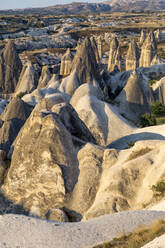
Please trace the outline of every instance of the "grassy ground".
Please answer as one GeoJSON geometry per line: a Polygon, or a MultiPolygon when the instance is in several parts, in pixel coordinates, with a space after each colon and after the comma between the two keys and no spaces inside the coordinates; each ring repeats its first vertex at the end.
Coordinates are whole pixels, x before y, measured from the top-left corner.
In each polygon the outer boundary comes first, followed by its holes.
{"type": "Polygon", "coordinates": [[[157,221],[153,223],[152,224],[152,225],[148,227],[143,226],[138,229],[133,231],[132,233],[126,234],[122,234],[117,238],[116,238],[109,242],[105,242],[101,244],[91,247],[94,248],[139,248],[143,246],[151,241],[157,237],[165,233],[165,219],[157,221]]]}
{"type": "Polygon", "coordinates": [[[163,117],[156,117],[156,121],[157,125],[160,125],[165,124],[165,116],[163,117]]]}

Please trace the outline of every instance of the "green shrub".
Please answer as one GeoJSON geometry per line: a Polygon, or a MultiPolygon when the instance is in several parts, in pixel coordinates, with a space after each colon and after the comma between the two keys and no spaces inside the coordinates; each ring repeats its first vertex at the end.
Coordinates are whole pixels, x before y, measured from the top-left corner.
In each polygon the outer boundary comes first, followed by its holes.
{"type": "Polygon", "coordinates": [[[140,126],[143,127],[152,126],[156,125],[156,118],[152,115],[147,113],[143,115],[142,114],[140,121],[140,126]]]}
{"type": "Polygon", "coordinates": [[[155,192],[161,194],[163,194],[165,191],[165,181],[161,181],[159,182],[155,185],[153,185],[151,189],[155,192]]]}
{"type": "Polygon", "coordinates": [[[156,80],[149,80],[148,83],[151,87],[155,82],[156,84],[156,80]]]}
{"type": "Polygon", "coordinates": [[[26,94],[23,92],[21,92],[17,94],[16,97],[21,98],[26,94]]]}
{"type": "Polygon", "coordinates": [[[152,113],[158,115],[156,114],[160,114],[164,113],[165,110],[164,107],[161,102],[157,101],[153,103],[152,103],[151,107],[152,111],[152,113]]]}

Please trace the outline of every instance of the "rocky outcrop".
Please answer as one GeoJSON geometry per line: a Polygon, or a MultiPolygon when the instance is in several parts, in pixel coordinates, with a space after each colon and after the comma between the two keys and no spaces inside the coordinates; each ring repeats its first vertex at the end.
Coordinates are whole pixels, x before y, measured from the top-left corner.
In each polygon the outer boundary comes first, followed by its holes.
{"type": "Polygon", "coordinates": [[[118,47],[115,58],[115,62],[114,71],[116,66],[120,72],[122,68],[121,61],[122,57],[121,56],[121,51],[120,47],[118,47]]]}
{"type": "MultiPolygon", "coordinates": [[[[59,119],[70,133],[71,135],[84,141],[89,142],[95,143],[95,140],[93,136],[90,132],[85,124],[79,117],[77,113],[74,109],[69,103],[63,102],[64,103],[57,104],[53,106],[51,110],[58,115],[59,119]]],[[[50,109],[49,110],[50,112],[50,109]]]]}
{"type": "MultiPolygon", "coordinates": [[[[65,93],[60,92],[55,88],[57,87],[53,88],[51,84],[49,89],[49,87],[47,88],[38,89],[34,90],[31,94],[26,94],[26,95],[22,97],[23,101],[27,103],[32,106],[34,106],[42,100],[42,99],[46,98],[50,99],[55,105],[55,103],[59,103],[64,101],[68,102],[70,98],[68,94],[67,96],[65,93]]],[[[56,84],[55,86],[57,86],[56,84]]]]}
{"type": "Polygon", "coordinates": [[[153,192],[150,188],[160,180],[164,173],[163,150],[165,146],[165,141],[154,141],[144,140],[142,141],[138,141],[132,148],[123,150],[105,149],[91,144],[87,144],[79,150],[78,155],[79,166],[80,172],[78,181],[67,203],[67,207],[80,214],[84,220],[90,219],[101,215],[123,211],[133,209],[138,209],[143,208],[143,205],[149,203],[153,198],[153,192]]]}
{"type": "Polygon", "coordinates": [[[39,77],[39,75],[37,71],[34,67],[30,61],[28,61],[23,67],[19,80],[19,81],[15,90],[15,95],[17,95],[21,93],[25,94],[30,93],[35,89],[37,88],[38,81],[39,77]]]}
{"type": "Polygon", "coordinates": [[[152,87],[153,92],[154,100],[157,101],[161,102],[163,105],[164,107],[165,105],[165,77],[164,77],[160,79],[156,84],[152,86],[153,88],[152,87]]]}
{"type": "Polygon", "coordinates": [[[121,54],[120,50],[119,43],[116,37],[114,38],[113,38],[110,44],[109,58],[108,61],[108,71],[112,72],[113,71],[114,71],[115,66],[118,66],[118,69],[121,70],[121,54]]]}
{"type": "Polygon", "coordinates": [[[95,55],[97,63],[101,62],[100,61],[99,52],[98,51],[98,47],[96,41],[94,37],[91,37],[90,40],[91,40],[91,44],[93,48],[95,55]]]}
{"type": "Polygon", "coordinates": [[[72,96],[74,92],[81,84],[78,78],[78,74],[76,70],[72,71],[70,75],[62,80],[61,85],[60,83],[59,89],[60,91],[68,94],[71,96],[72,96]]]}
{"type": "Polygon", "coordinates": [[[148,85],[148,81],[144,78],[142,73],[137,70],[132,72],[125,87],[119,95],[115,100],[119,105],[120,113],[129,119],[138,122],[142,114],[149,113],[151,112],[150,105],[150,90],[148,85]]]}
{"type": "Polygon", "coordinates": [[[4,150],[0,150],[0,185],[2,185],[4,181],[5,176],[7,169],[8,168],[10,163],[9,162],[8,160],[7,162],[7,154],[4,150]]]}
{"type": "Polygon", "coordinates": [[[153,32],[150,32],[147,37],[144,43],[143,44],[142,48],[141,53],[139,64],[140,67],[149,67],[151,65],[152,61],[155,56],[157,52],[157,46],[154,34],[153,32]]]}
{"type": "Polygon", "coordinates": [[[137,143],[133,148],[119,153],[115,150],[110,149],[106,149],[104,153],[102,167],[102,173],[100,181],[100,186],[98,190],[93,204],[84,215],[83,219],[88,219],[105,214],[123,211],[131,209],[136,209],[143,208],[143,205],[151,201],[153,194],[151,187],[159,181],[165,170],[162,168],[162,164],[157,161],[157,158],[162,158],[161,153],[162,155],[164,144],[159,144],[158,146],[154,146],[154,141],[153,143],[148,141],[147,143],[141,142],[137,143]],[[161,165],[162,170],[159,169],[161,165]],[[153,180],[152,182],[151,177],[153,180]]]}
{"type": "Polygon", "coordinates": [[[21,128],[22,127],[29,116],[31,112],[31,109],[28,104],[24,103],[20,98],[13,98],[13,99],[8,105],[2,114],[1,113],[0,120],[1,124],[0,125],[0,149],[2,149],[6,151],[7,152],[9,151],[10,147],[17,136],[21,128]]]}
{"type": "Polygon", "coordinates": [[[139,50],[137,45],[135,41],[136,40],[131,40],[131,42],[130,42],[126,57],[126,70],[135,70],[138,66],[139,68],[139,50]]]}
{"type": "Polygon", "coordinates": [[[91,207],[95,199],[99,186],[102,170],[102,164],[104,149],[93,145],[88,143],[78,152],[79,169],[80,171],[78,181],[71,196],[70,200],[68,204],[69,209],[72,209],[77,212],[82,216],[83,216],[86,211],[91,207]]]}
{"type": "Polygon", "coordinates": [[[3,93],[7,94],[9,93],[13,93],[15,89],[18,82],[19,78],[22,68],[22,64],[20,59],[16,51],[16,49],[14,44],[10,39],[7,44],[0,54],[0,92],[3,93]]]}
{"type": "Polygon", "coordinates": [[[91,83],[94,81],[96,81],[100,83],[101,85],[100,81],[101,81],[97,66],[97,63],[94,51],[89,38],[86,38],[83,42],[79,47],[75,56],[72,63],[71,69],[72,73],[74,71],[76,71],[78,79],[81,84],[86,83],[91,83]]]}
{"type": "Polygon", "coordinates": [[[66,52],[61,59],[60,74],[61,75],[66,76],[70,74],[71,70],[71,66],[73,58],[73,56],[69,48],[68,48],[66,52]]]}
{"type": "Polygon", "coordinates": [[[102,59],[103,55],[103,50],[101,37],[99,37],[97,41],[98,52],[99,54],[100,59],[102,59]]]}
{"type": "Polygon", "coordinates": [[[146,38],[147,34],[146,35],[146,30],[142,29],[141,32],[139,42],[139,46],[142,46],[146,38]]]}
{"type": "Polygon", "coordinates": [[[80,119],[84,122],[95,139],[97,144],[104,146],[109,144],[116,139],[124,135],[128,132],[132,132],[133,128],[116,110],[113,106],[109,104],[102,101],[104,97],[102,93],[98,87],[95,87],[89,84],[83,84],[77,89],[71,99],[70,103],[74,107],[78,114],[80,119]]]}
{"type": "Polygon", "coordinates": [[[42,88],[46,87],[52,76],[51,72],[50,71],[48,66],[43,66],[42,69],[41,75],[39,80],[37,88],[41,89],[42,88]]]}
{"type": "Polygon", "coordinates": [[[152,60],[151,65],[159,64],[163,63],[159,55],[157,53],[152,60]]]}
{"type": "Polygon", "coordinates": [[[13,152],[11,165],[6,178],[5,183],[3,186],[3,192],[7,198],[18,204],[21,204],[28,211],[32,214],[45,218],[46,215],[51,209],[63,207],[66,194],[72,191],[77,178],[77,164],[76,155],[72,141],[72,137],[60,120],[57,115],[49,112],[39,111],[35,108],[24,126],[19,133],[14,143],[14,152],[13,152]]]}

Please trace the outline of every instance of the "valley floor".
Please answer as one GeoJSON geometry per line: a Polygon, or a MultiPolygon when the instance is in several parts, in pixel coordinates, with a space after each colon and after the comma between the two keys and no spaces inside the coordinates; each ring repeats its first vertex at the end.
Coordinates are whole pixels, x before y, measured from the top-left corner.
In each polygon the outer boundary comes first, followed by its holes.
{"type": "Polygon", "coordinates": [[[161,211],[156,211],[139,210],[135,211],[122,212],[109,215],[102,216],[85,222],[71,223],[61,223],[50,221],[44,221],[40,219],[25,216],[8,214],[0,217],[0,231],[1,235],[0,242],[0,248],[14,248],[18,247],[25,248],[47,248],[51,247],[56,248],[78,248],[82,247],[83,248],[92,246],[105,241],[110,241],[115,237],[124,233],[130,232],[143,225],[149,225],[154,221],[165,217],[165,212],[161,211]]]}

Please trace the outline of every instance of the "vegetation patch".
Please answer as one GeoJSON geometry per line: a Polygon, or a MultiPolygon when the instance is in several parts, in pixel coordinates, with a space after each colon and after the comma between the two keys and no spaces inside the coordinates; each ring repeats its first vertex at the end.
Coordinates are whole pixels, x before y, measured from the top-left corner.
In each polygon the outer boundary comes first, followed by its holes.
{"type": "Polygon", "coordinates": [[[101,244],[91,247],[92,248],[139,248],[143,246],[151,241],[157,237],[165,233],[165,221],[164,219],[152,223],[150,227],[143,226],[140,228],[136,230],[131,233],[127,234],[123,234],[109,242],[105,242],[101,244]]]}
{"type": "Polygon", "coordinates": [[[165,181],[162,181],[158,182],[155,186],[154,184],[151,188],[154,194],[154,196],[164,196],[165,192],[165,181]]]}
{"type": "Polygon", "coordinates": [[[138,157],[142,156],[147,153],[151,151],[151,149],[147,147],[142,149],[141,149],[137,151],[132,151],[132,152],[129,156],[127,160],[127,161],[135,159],[138,157]]]}
{"type": "Polygon", "coordinates": [[[151,106],[152,114],[158,115],[163,114],[165,114],[165,109],[161,102],[157,101],[153,102],[151,106]]]}
{"type": "Polygon", "coordinates": [[[144,127],[157,125],[156,124],[156,119],[154,115],[146,113],[147,114],[142,115],[140,119],[140,127],[144,127]]]}

